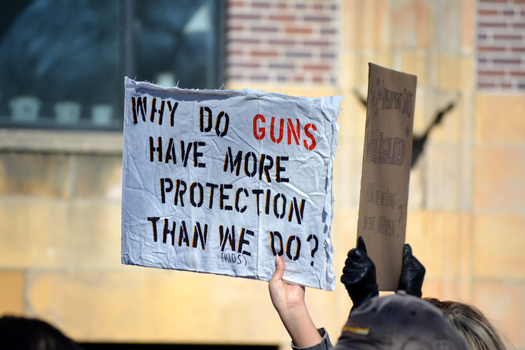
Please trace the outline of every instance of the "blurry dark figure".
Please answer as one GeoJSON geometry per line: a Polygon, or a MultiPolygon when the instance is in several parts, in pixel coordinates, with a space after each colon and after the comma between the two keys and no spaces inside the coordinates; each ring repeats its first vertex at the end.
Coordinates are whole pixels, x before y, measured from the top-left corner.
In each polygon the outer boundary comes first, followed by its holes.
{"type": "MultiPolygon", "coordinates": [[[[422,135],[417,135],[413,134],[413,144],[412,153],[411,168],[414,167],[423,151],[429,135],[431,131],[434,127],[442,122],[443,117],[455,107],[457,100],[455,100],[450,103],[444,108],[440,110],[438,110],[433,120],[429,125],[426,130],[422,135]]],[[[354,94],[361,103],[366,108],[367,104],[367,100],[359,93],[357,89],[354,89],[354,94]]]]}
{"type": "Polygon", "coordinates": [[[7,350],[79,350],[82,348],[55,327],[44,321],[38,319],[12,316],[4,316],[0,318],[0,349],[7,350]]]}

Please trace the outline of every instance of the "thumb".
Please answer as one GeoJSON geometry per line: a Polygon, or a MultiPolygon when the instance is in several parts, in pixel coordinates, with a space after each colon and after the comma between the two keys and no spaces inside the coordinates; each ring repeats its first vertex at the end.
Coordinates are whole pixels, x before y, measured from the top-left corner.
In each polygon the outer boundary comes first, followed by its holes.
{"type": "Polygon", "coordinates": [[[413,255],[412,252],[411,246],[409,244],[405,244],[404,247],[404,251],[403,253],[405,261],[408,257],[409,257],[413,255]]]}
{"type": "Polygon", "coordinates": [[[358,237],[357,248],[361,250],[366,254],[367,254],[367,251],[366,246],[364,240],[362,236],[360,236],[358,237]]]}
{"type": "Polygon", "coordinates": [[[284,261],[282,257],[282,256],[277,255],[276,258],[275,263],[276,265],[274,273],[270,281],[270,282],[274,282],[278,280],[281,280],[283,276],[285,267],[284,261]]]}

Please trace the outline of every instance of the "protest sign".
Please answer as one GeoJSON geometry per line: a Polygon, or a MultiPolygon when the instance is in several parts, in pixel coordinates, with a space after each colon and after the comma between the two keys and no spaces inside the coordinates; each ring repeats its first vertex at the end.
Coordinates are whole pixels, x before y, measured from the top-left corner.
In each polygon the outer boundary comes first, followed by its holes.
{"type": "Polygon", "coordinates": [[[413,122],[417,77],[378,66],[369,63],[369,83],[363,161],[358,224],[358,235],[364,238],[367,248],[367,253],[376,265],[377,279],[380,291],[394,291],[398,284],[402,264],[403,246],[405,242],[409,180],[411,163],[413,122]]]}
{"type": "Polygon", "coordinates": [[[336,121],[342,96],[313,98],[295,97],[255,90],[196,90],[166,88],[125,78],[125,93],[122,214],[122,263],[127,264],[217,274],[268,281],[274,272],[276,255],[284,256],[286,266],[284,280],[320,289],[333,290],[335,278],[332,271],[333,249],[330,236],[333,213],[332,166],[337,144],[338,125],[336,121]]]}

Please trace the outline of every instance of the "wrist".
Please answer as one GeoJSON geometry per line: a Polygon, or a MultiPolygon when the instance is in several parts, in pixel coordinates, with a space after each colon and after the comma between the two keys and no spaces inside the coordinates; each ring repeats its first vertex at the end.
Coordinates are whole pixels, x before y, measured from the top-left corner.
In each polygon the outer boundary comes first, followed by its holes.
{"type": "Polygon", "coordinates": [[[293,343],[300,348],[304,348],[311,347],[320,343],[322,339],[310,316],[307,308],[305,304],[295,306],[292,308],[288,308],[286,312],[280,312],[279,314],[283,323],[291,338],[293,343]]]}

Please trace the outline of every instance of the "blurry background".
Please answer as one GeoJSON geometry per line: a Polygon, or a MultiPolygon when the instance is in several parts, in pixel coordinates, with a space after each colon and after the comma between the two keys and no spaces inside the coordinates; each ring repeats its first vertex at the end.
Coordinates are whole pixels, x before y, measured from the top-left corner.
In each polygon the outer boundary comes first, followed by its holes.
{"type": "MultiPolygon", "coordinates": [[[[418,76],[414,135],[423,139],[417,146],[421,152],[411,171],[407,241],[427,269],[423,295],[475,304],[494,322],[516,349],[525,349],[525,229],[525,0],[200,0],[196,1],[142,0],[28,0],[0,2],[0,314],[16,314],[42,318],[52,323],[79,342],[89,343],[90,348],[118,349],[117,343],[172,344],[169,348],[185,348],[184,344],[212,346],[229,345],[276,348],[289,346],[289,338],[270,302],[266,282],[120,265],[120,233],[123,76],[186,88],[252,88],[302,96],[344,95],[334,173],[335,211],[332,235],[335,248],[334,273],[339,276],[347,251],[355,245],[364,131],[369,62],[418,76]]],[[[334,293],[307,289],[307,302],[317,326],[326,326],[335,342],[351,306],[345,288],[338,282],[334,293]]]]}

